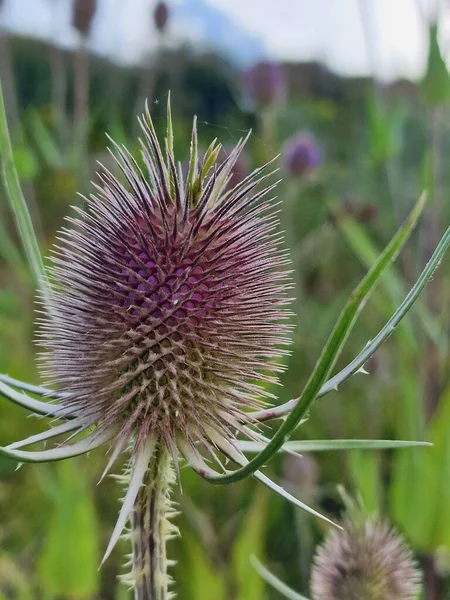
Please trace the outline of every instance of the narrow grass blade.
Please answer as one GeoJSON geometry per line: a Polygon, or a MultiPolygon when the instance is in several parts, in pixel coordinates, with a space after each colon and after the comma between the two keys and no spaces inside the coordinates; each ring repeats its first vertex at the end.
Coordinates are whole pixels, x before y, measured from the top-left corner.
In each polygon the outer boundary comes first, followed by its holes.
{"type": "Polygon", "coordinates": [[[70,458],[87,453],[111,440],[114,434],[113,430],[107,430],[100,434],[95,431],[79,441],[69,445],[58,447],[43,451],[32,451],[10,450],[4,447],[0,447],[0,454],[8,458],[16,460],[22,463],[37,463],[54,462],[70,458]]]}
{"type": "Polygon", "coordinates": [[[2,89],[0,81],[0,154],[6,193],[12,211],[31,271],[37,287],[46,298],[47,294],[47,280],[43,263],[31,218],[21,188],[18,175],[15,167],[11,143],[6,116],[2,89]]]}
{"type": "Polygon", "coordinates": [[[64,165],[64,158],[54,139],[45,125],[37,110],[32,110],[30,113],[29,121],[34,140],[46,165],[54,169],[61,169],[64,165]]]}
{"type": "Polygon", "coordinates": [[[422,196],[418,201],[404,224],[398,231],[377,261],[351,295],[339,317],[336,324],[308,381],[297,403],[273,437],[269,444],[246,465],[231,473],[224,474],[209,480],[216,484],[226,484],[235,482],[252,475],[272,458],[289,438],[316,398],[327,379],[362,309],[386,268],[392,263],[414,227],[423,209],[426,197],[422,196]]]}
{"type": "Polygon", "coordinates": [[[289,600],[308,600],[307,598],[299,594],[293,590],[285,584],[274,575],[264,566],[261,563],[255,556],[251,556],[251,560],[252,564],[255,569],[264,580],[283,596],[289,600]]]}
{"type": "Polygon", "coordinates": [[[18,249],[8,233],[5,226],[0,221],[0,256],[11,269],[13,273],[18,275],[24,281],[29,283],[29,273],[22,257],[18,249]]]}
{"type": "MultiPolygon", "coordinates": [[[[343,450],[377,450],[396,449],[425,446],[428,447],[433,445],[431,443],[419,441],[383,440],[346,439],[337,439],[333,440],[318,440],[290,441],[285,443],[281,449],[282,451],[305,452],[315,452],[343,450]]],[[[267,445],[265,442],[239,441],[238,446],[241,451],[249,453],[262,451],[267,445]]]]}
{"type": "Polygon", "coordinates": [[[36,414],[49,417],[64,418],[70,419],[74,417],[73,413],[67,408],[33,399],[27,395],[11,388],[11,387],[0,381],[0,394],[15,404],[31,411],[36,414]]]}

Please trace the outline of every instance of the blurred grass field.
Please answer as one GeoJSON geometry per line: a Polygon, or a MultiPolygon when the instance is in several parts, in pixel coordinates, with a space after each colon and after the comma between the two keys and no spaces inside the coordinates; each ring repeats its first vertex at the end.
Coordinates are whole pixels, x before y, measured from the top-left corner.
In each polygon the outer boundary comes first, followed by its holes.
{"type": "MultiPolygon", "coordinates": [[[[99,162],[110,165],[105,132],[137,151],[136,111],[143,111],[143,93],[147,94],[157,127],[161,127],[167,93],[171,89],[178,160],[186,160],[193,114],[198,116],[201,148],[217,135],[226,150],[252,128],[242,167],[243,173],[279,154],[281,217],[294,268],[295,298],[294,343],[283,385],[274,390],[282,403],[298,395],[350,291],[372,263],[425,188],[430,196],[426,214],[394,269],[387,274],[362,315],[339,363],[344,366],[360,351],[393,312],[426,262],[450,218],[449,119],[450,79],[438,45],[436,27],[430,26],[428,69],[421,82],[400,81],[384,86],[371,79],[343,79],[316,64],[285,64],[287,95],[263,105],[249,101],[240,71],[208,51],[194,53],[188,46],[173,50],[161,46],[151,67],[128,70],[87,54],[82,43],[72,54],[36,41],[13,38],[1,31],[3,51],[0,69],[10,121],[15,161],[45,256],[72,205],[84,202],[75,192],[88,193],[99,162]],[[320,149],[322,160],[300,173],[293,173],[284,159],[285,142],[299,132],[307,132],[320,149]]],[[[358,375],[318,402],[296,434],[298,439],[353,438],[414,439],[432,441],[434,448],[377,452],[324,452],[302,457],[279,456],[269,467],[290,491],[335,518],[343,508],[336,487],[339,483],[361,497],[368,514],[375,512],[391,520],[415,551],[425,573],[424,599],[450,599],[450,352],[449,348],[450,266],[446,260],[423,297],[391,339],[367,364],[368,375],[358,375]]],[[[24,465],[16,472],[16,464],[0,457],[0,598],[23,600],[123,600],[130,597],[118,580],[127,544],[121,543],[101,571],[96,570],[119,508],[117,485],[110,479],[96,486],[103,467],[100,453],[92,452],[89,457],[55,465],[24,465]]],[[[297,511],[250,480],[222,489],[210,486],[187,469],[183,473],[183,496],[176,492],[181,514],[176,521],[184,535],[169,543],[179,600],[256,600],[277,598],[249,563],[254,554],[291,587],[307,595],[312,553],[325,532],[325,524],[297,511]]],[[[23,380],[37,381],[33,287],[3,191],[0,195],[0,371],[23,380]]],[[[0,440],[3,445],[41,430],[45,424],[0,399],[0,440]]]]}

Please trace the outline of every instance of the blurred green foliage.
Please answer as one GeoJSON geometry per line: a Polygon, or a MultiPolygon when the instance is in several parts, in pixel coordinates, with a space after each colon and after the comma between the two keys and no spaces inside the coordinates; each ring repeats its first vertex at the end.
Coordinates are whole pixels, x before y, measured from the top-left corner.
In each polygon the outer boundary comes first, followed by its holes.
{"type": "MultiPolygon", "coordinates": [[[[177,156],[182,163],[187,157],[192,114],[199,116],[201,146],[204,150],[215,135],[226,146],[234,143],[252,126],[253,130],[246,153],[252,166],[277,154],[285,140],[298,130],[313,132],[326,157],[322,166],[307,179],[291,179],[286,172],[278,193],[282,203],[282,221],[294,266],[296,326],[293,336],[293,351],[282,386],[273,390],[282,402],[298,395],[347,296],[421,192],[424,180],[433,192],[438,231],[450,222],[450,205],[446,201],[450,185],[448,122],[441,116],[437,136],[430,138],[430,120],[440,118],[433,112],[448,102],[448,75],[438,47],[436,29],[431,29],[428,71],[420,87],[406,81],[383,87],[366,80],[340,80],[319,67],[303,93],[291,94],[286,102],[261,115],[247,111],[241,100],[238,73],[213,55],[195,56],[187,49],[163,54],[151,104],[157,127],[164,110],[167,89],[172,89],[177,156]],[[438,166],[430,154],[440,157],[438,166]]],[[[446,261],[436,279],[437,301],[426,298],[368,365],[369,377],[359,375],[316,404],[307,423],[298,428],[298,437],[308,439],[334,437],[425,439],[434,442],[434,448],[382,453],[323,453],[310,458],[314,475],[288,468],[286,457],[279,457],[269,469],[302,499],[312,491],[317,507],[335,517],[343,509],[335,486],[340,483],[361,493],[367,512],[376,511],[392,519],[412,545],[435,582],[442,600],[450,594],[450,568],[442,556],[450,554],[450,453],[449,330],[450,268],[446,261]]],[[[96,487],[102,460],[94,453],[90,458],[50,467],[23,467],[15,474],[14,465],[0,458],[0,557],[0,596],[8,599],[123,600],[130,596],[118,580],[127,544],[122,544],[99,574],[96,569],[118,511],[120,490],[110,480],[96,487]]],[[[301,554],[309,537],[314,545],[322,538],[324,523],[311,520],[307,527],[296,520],[295,510],[250,481],[220,491],[183,470],[183,497],[178,497],[182,511],[178,524],[184,535],[169,545],[169,553],[178,561],[173,570],[180,600],[254,600],[276,598],[249,564],[252,553],[275,567],[278,575],[296,590],[308,590],[301,554]]],[[[52,50],[41,43],[19,41],[15,43],[14,63],[21,122],[15,137],[14,157],[44,249],[48,250],[71,205],[83,202],[75,191],[88,192],[99,162],[112,169],[104,131],[137,150],[133,108],[140,75],[96,59],[90,62],[89,136],[81,154],[74,151],[76,130],[64,138],[58,128],[57,107],[51,105],[52,75],[47,54],[52,50]]],[[[10,237],[0,236],[0,371],[25,380],[37,380],[32,314],[35,307],[30,281],[21,268],[17,239],[2,196],[0,207],[1,227],[10,237]]],[[[426,218],[396,267],[386,277],[366,309],[340,361],[341,366],[354,357],[387,318],[430,255],[429,244],[436,232],[426,218]]],[[[3,444],[28,435],[44,426],[0,399],[0,435],[3,444]]],[[[70,54],[64,55],[67,85],[64,121],[71,121],[73,77],[70,54]]],[[[299,64],[290,71],[292,88],[308,74],[299,64]]]]}

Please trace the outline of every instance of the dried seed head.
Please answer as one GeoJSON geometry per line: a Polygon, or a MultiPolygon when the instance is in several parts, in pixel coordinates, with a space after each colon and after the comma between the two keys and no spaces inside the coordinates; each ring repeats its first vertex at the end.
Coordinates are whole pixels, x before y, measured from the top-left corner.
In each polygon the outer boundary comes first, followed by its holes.
{"type": "Polygon", "coordinates": [[[319,549],[315,557],[311,585],[313,600],[416,600],[420,590],[421,576],[411,552],[400,536],[395,533],[384,523],[372,519],[359,524],[347,520],[344,524],[344,530],[331,532],[325,542],[319,549]]]}
{"type": "Polygon", "coordinates": [[[84,36],[89,35],[90,29],[97,5],[96,0],[75,0],[73,7],[72,25],[84,36]]]}
{"type": "Polygon", "coordinates": [[[162,1],[157,3],[153,13],[154,22],[157,29],[162,34],[166,29],[169,17],[169,10],[167,4],[162,1]]]}
{"type": "Polygon", "coordinates": [[[191,149],[191,169],[184,186],[180,167],[175,168],[170,117],[164,156],[148,112],[143,127],[142,158],[147,174],[126,150],[116,146],[117,162],[123,174],[123,182],[104,169],[100,175],[101,182],[72,223],[73,228],[62,230],[52,269],[52,304],[42,328],[46,374],[65,391],[65,401],[84,421],[101,427],[116,427],[120,440],[134,438],[138,446],[150,436],[161,438],[172,452],[180,436],[191,445],[200,440],[207,449],[212,438],[232,439],[245,421],[245,409],[260,405],[265,381],[274,381],[274,372],[282,370],[276,360],[286,352],[280,347],[287,343],[286,272],[287,257],[280,247],[277,216],[267,195],[271,188],[257,187],[266,177],[260,168],[230,190],[228,184],[243,142],[218,167],[215,163],[221,148],[213,143],[202,161],[197,161],[196,131],[194,127],[191,149]]]}

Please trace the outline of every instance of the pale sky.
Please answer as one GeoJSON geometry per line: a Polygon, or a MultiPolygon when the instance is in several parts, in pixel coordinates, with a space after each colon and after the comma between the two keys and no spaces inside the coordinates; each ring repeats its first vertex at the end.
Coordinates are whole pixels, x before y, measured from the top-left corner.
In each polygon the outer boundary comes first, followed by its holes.
{"type": "MultiPolygon", "coordinates": [[[[375,68],[377,75],[385,79],[391,79],[397,76],[418,77],[422,72],[426,57],[427,35],[422,12],[423,7],[436,0],[206,0],[205,0],[202,3],[217,8],[231,17],[239,25],[261,39],[271,57],[281,59],[320,60],[335,71],[354,75],[371,73],[375,68]]],[[[150,13],[155,0],[98,0],[98,9],[93,27],[92,48],[124,62],[134,62],[153,46],[155,37],[151,27],[150,13]]],[[[61,43],[72,44],[77,39],[70,25],[71,0],[5,0],[3,19],[8,28],[34,35],[56,39],[61,43]]],[[[171,24],[173,34],[177,37],[189,32],[191,38],[201,34],[207,23],[199,23],[198,13],[192,22],[185,16],[177,18],[177,12],[182,4],[192,0],[168,0],[168,5],[172,7],[173,18],[171,24]]],[[[450,39],[450,28],[443,19],[442,34],[450,39]]],[[[450,9],[450,0],[442,0],[444,9],[450,9]]],[[[447,40],[442,38],[443,47],[449,47],[447,40]]]]}

